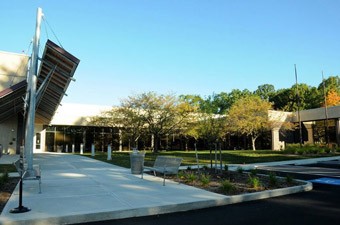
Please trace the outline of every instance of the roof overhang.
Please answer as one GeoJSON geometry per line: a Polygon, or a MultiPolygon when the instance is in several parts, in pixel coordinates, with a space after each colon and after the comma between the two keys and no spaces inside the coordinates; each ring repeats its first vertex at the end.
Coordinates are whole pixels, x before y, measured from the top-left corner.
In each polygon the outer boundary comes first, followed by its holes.
{"type": "Polygon", "coordinates": [[[26,91],[27,87],[27,83],[26,80],[24,80],[0,92],[0,123],[10,118],[19,113],[23,112],[24,106],[24,98],[26,91]]]}

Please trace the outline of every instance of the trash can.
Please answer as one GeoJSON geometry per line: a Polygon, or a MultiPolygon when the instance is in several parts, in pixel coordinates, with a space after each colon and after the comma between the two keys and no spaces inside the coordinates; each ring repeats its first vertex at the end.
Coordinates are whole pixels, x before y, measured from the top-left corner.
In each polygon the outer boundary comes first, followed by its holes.
{"type": "Polygon", "coordinates": [[[139,152],[138,150],[134,149],[132,153],[130,153],[130,157],[131,171],[132,174],[140,174],[142,173],[142,169],[144,164],[144,160],[145,154],[144,152],[139,152]]]}

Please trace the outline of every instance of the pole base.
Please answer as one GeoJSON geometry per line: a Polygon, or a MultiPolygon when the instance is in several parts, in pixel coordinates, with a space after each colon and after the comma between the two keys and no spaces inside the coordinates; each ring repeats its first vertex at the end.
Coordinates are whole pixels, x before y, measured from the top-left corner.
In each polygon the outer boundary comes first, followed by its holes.
{"type": "Polygon", "coordinates": [[[10,213],[23,213],[31,211],[31,209],[23,206],[20,206],[16,208],[10,210],[10,213]]]}

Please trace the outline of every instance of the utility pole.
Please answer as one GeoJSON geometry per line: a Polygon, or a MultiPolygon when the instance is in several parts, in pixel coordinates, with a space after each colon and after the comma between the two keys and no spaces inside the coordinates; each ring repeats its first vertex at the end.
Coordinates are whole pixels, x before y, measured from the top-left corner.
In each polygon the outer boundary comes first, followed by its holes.
{"type": "Polygon", "coordinates": [[[327,120],[324,120],[325,134],[325,139],[327,146],[329,143],[329,138],[328,129],[329,131],[328,122],[328,111],[327,100],[325,86],[325,82],[323,72],[322,70],[322,75],[323,91],[324,98],[325,110],[325,119],[327,120]]]}

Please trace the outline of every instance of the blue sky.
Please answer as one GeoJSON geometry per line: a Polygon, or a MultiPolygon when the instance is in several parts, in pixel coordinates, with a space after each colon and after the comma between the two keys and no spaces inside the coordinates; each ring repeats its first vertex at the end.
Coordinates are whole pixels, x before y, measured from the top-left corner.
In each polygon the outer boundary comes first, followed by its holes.
{"type": "Polygon", "coordinates": [[[248,89],[253,92],[261,84],[273,84],[276,89],[291,87],[295,83],[294,64],[297,65],[299,82],[316,87],[321,81],[323,70],[325,77],[340,74],[340,12],[340,0],[237,0],[91,0],[60,0],[56,1],[38,0],[2,0],[0,4],[0,51],[19,52],[27,49],[34,33],[37,7],[42,7],[46,22],[42,23],[41,52],[48,37],[56,43],[60,42],[65,49],[81,60],[75,75],[76,81],[71,83],[63,102],[108,105],[118,105],[120,101],[130,95],[151,91],[161,94],[198,94],[205,97],[214,93],[229,92],[233,89],[248,89]]]}

